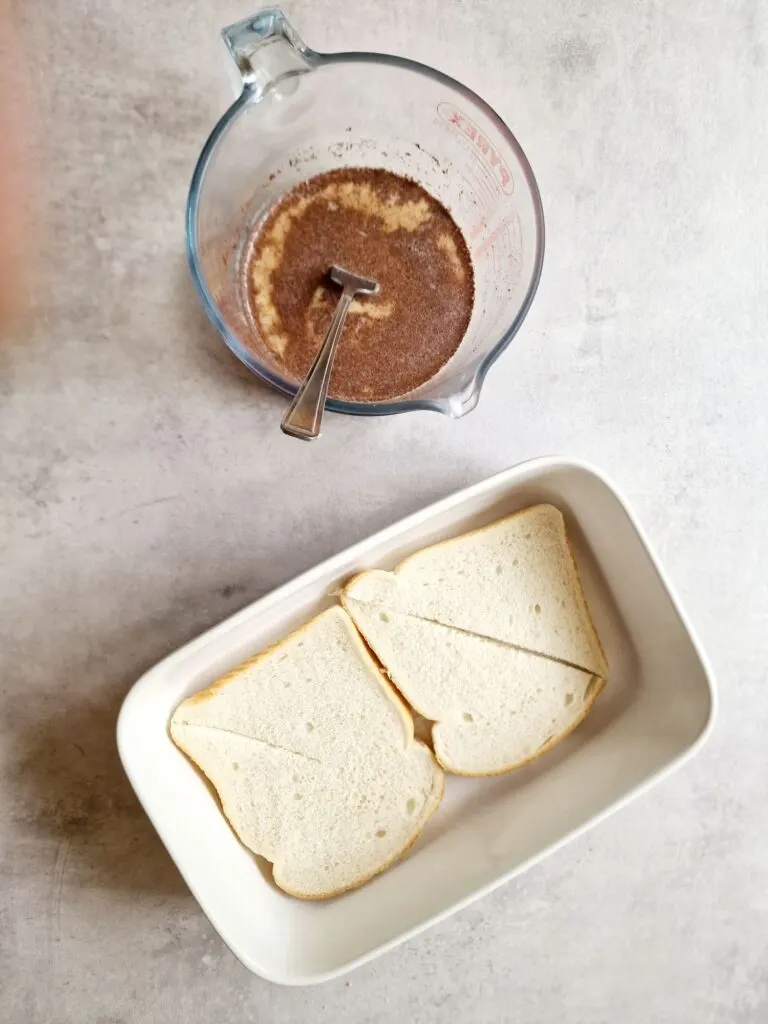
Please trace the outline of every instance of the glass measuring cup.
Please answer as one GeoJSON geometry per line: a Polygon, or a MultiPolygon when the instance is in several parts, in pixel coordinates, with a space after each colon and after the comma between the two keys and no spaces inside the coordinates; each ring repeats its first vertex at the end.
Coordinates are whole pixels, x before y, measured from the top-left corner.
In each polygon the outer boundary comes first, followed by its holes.
{"type": "Polygon", "coordinates": [[[352,402],[329,398],[326,407],[331,411],[362,415],[384,415],[425,408],[458,418],[475,408],[487,371],[516,334],[530,306],[539,281],[543,257],[544,227],[540,196],[531,168],[517,140],[491,107],[468,88],[428,66],[395,56],[363,52],[317,53],[305,45],[279,9],[267,9],[223,30],[222,36],[235,65],[238,95],[205,142],[192,178],[187,209],[187,246],[191,271],[206,312],[232,351],[259,377],[287,395],[294,395],[299,382],[288,380],[267,348],[258,344],[247,295],[245,274],[250,240],[274,202],[303,179],[340,167],[378,167],[415,179],[447,207],[468,241],[475,272],[475,302],[470,324],[459,349],[439,373],[413,392],[387,402],[352,402]]]}

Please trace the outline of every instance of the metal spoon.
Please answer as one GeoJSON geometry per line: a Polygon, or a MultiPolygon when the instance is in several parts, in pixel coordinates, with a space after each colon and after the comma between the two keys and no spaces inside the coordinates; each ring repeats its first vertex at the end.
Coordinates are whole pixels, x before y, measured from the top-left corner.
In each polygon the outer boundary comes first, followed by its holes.
{"type": "Polygon", "coordinates": [[[329,270],[330,279],[343,288],[337,307],[325,338],[309,371],[282,420],[281,428],[284,433],[308,441],[319,436],[335,354],[351,303],[356,294],[375,295],[380,288],[377,282],[357,275],[341,267],[334,265],[329,270]]]}

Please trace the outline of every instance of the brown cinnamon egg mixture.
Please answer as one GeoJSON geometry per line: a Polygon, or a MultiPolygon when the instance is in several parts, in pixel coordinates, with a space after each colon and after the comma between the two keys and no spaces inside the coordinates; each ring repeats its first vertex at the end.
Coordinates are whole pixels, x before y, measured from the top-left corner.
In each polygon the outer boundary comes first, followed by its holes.
{"type": "Polygon", "coordinates": [[[329,394],[343,400],[372,402],[390,399],[409,393],[434,376],[456,351],[467,329],[474,300],[474,276],[469,250],[462,234],[447,209],[416,182],[382,169],[345,168],[318,175],[295,187],[275,205],[253,239],[247,270],[248,299],[258,342],[267,347],[285,375],[296,382],[304,378],[325,335],[339,297],[339,289],[328,280],[328,268],[334,263],[379,282],[379,294],[353,300],[335,361],[329,394]]]}

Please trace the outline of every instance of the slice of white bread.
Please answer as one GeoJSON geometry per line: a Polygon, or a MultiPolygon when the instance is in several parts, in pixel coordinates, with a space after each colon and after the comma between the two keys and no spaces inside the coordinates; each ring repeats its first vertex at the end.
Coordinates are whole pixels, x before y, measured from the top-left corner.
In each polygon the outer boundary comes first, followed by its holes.
{"type": "Polygon", "coordinates": [[[571,664],[604,679],[608,673],[607,663],[589,614],[561,512],[551,505],[535,505],[483,528],[421,550],[402,562],[394,572],[404,586],[402,598],[411,614],[503,642],[571,664]]]}
{"type": "Polygon", "coordinates": [[[412,717],[369,654],[344,609],[335,606],[205,690],[181,703],[172,716],[170,731],[174,742],[195,762],[217,790],[226,817],[245,846],[272,862],[275,884],[301,899],[325,898],[357,886],[386,868],[413,844],[442,797],[444,777],[427,746],[414,739],[412,717]]]}
{"type": "Polygon", "coordinates": [[[582,721],[603,686],[603,679],[577,668],[508,645],[413,616],[405,610],[399,578],[392,574],[373,570],[352,579],[342,594],[342,603],[398,688],[419,714],[433,721],[432,738],[436,757],[446,770],[461,775],[492,775],[512,770],[550,749],[582,721]]]}

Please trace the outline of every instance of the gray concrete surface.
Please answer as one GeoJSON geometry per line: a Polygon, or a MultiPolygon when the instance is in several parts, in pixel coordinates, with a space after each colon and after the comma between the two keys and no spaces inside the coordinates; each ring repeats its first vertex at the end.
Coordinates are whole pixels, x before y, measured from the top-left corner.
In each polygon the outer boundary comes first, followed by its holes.
{"type": "Polygon", "coordinates": [[[456,74],[490,100],[519,134],[539,177],[548,219],[548,257],[540,294],[518,341],[492,374],[477,412],[458,424],[426,414],[369,422],[332,418],[321,445],[304,446],[279,435],[280,400],[250,379],[208,328],[192,293],[183,256],[183,206],[193,161],[224,100],[225,70],[216,36],[219,26],[250,12],[236,3],[27,0],[18,10],[29,37],[30,71],[46,147],[44,252],[35,286],[32,337],[0,346],[2,466],[0,740],[0,1015],[5,1024],[280,1022],[437,1022],[755,1024],[768,1019],[767,624],[768,379],[766,9],[757,0],[616,4],[525,0],[294,2],[285,7],[316,48],[375,48],[402,52],[456,74]],[[186,639],[325,556],[436,497],[542,452],[586,456],[612,475],[632,499],[704,639],[721,686],[721,719],[707,750],[678,776],[515,883],[346,979],[317,989],[287,991],[252,978],[225,949],[179,878],[120,772],[112,733],[120,700],[142,671],[186,639]]]}

